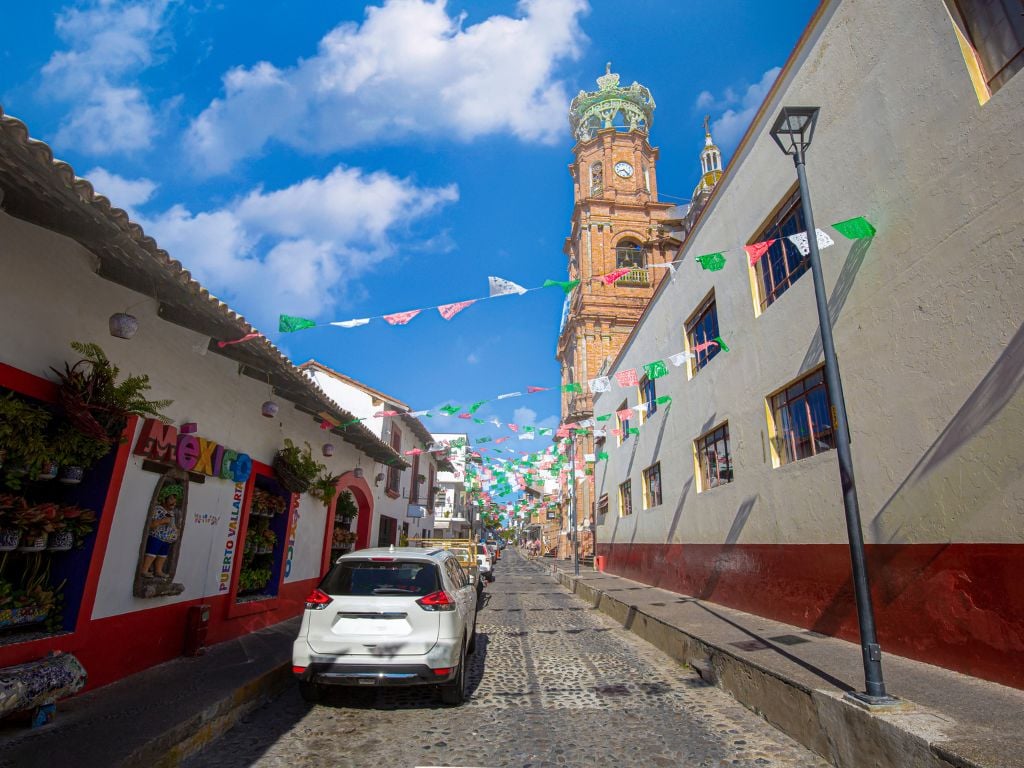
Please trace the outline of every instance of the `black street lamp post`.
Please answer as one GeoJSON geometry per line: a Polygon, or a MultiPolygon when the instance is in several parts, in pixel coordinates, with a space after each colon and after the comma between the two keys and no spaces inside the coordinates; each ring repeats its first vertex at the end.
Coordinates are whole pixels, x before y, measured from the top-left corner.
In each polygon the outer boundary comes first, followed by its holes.
{"type": "Polygon", "coordinates": [[[804,222],[806,227],[810,259],[824,359],[824,369],[829,398],[833,404],[836,433],[836,444],[852,565],[853,579],[865,676],[866,692],[847,694],[870,706],[890,704],[896,700],[886,694],[881,662],[881,650],[877,640],[873,608],[866,565],[862,529],[855,483],[846,408],[835,350],[817,239],[805,171],[805,152],[810,145],[819,111],[818,107],[783,107],[771,129],[771,135],[784,153],[793,156],[798,178],[804,222]]]}

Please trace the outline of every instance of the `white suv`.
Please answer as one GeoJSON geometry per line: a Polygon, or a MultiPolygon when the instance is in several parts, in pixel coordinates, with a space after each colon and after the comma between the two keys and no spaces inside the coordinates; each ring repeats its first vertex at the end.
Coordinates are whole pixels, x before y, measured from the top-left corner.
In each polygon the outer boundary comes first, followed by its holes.
{"type": "Polygon", "coordinates": [[[306,608],[293,649],[293,671],[299,678],[300,693],[308,701],[318,701],[324,685],[373,686],[431,684],[439,686],[444,704],[460,704],[465,700],[466,660],[475,645],[477,598],[476,587],[453,554],[443,549],[401,548],[361,550],[341,556],[306,601],[306,608]]]}

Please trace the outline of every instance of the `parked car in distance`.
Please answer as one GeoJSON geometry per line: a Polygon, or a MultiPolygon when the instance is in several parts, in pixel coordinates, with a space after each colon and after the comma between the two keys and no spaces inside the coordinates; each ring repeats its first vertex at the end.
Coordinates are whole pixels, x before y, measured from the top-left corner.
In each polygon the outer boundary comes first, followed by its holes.
{"type": "Polygon", "coordinates": [[[308,701],[318,701],[327,685],[354,686],[438,685],[443,703],[458,705],[465,700],[467,656],[474,651],[476,635],[477,591],[455,554],[444,549],[395,547],[361,550],[341,556],[306,600],[305,610],[293,650],[293,672],[298,678],[301,695],[308,701]]]}
{"type": "Polygon", "coordinates": [[[490,539],[485,542],[485,546],[487,547],[488,551],[491,555],[492,563],[495,563],[500,560],[500,553],[496,543],[494,539],[490,539]]]}
{"type": "Polygon", "coordinates": [[[485,580],[488,582],[494,582],[494,576],[493,565],[488,551],[483,546],[477,553],[477,562],[481,580],[485,580]]]}

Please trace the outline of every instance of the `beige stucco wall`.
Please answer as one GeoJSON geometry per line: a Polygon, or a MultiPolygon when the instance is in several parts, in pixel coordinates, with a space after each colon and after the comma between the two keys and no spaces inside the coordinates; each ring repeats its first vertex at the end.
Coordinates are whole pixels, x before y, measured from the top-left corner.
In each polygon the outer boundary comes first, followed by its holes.
{"type": "MultiPolygon", "coordinates": [[[[94,257],[76,242],[0,213],[0,339],[0,361],[43,378],[55,379],[50,369],[78,359],[69,341],[96,341],[124,373],[148,373],[152,384],[151,399],[174,399],[165,412],[175,425],[195,420],[201,435],[268,464],[286,436],[300,445],[306,441],[335,475],[373,462],[339,438],[329,438],[337,447],[332,459],[319,456],[326,435],[311,418],[277,397],[281,412],[273,420],[261,416],[260,404],[269,397],[269,387],[239,373],[236,362],[204,350],[210,339],[159,319],[154,301],[94,275],[94,257]],[[107,325],[110,314],[130,308],[141,324],[137,336],[127,341],[110,337],[107,325]]],[[[142,458],[132,456],[128,463],[99,582],[94,619],[223,593],[218,582],[224,551],[235,484],[215,478],[190,485],[187,518],[175,580],[187,586],[181,595],[144,600],[132,597],[132,584],[149,503],[159,475],[141,470],[142,458]],[[195,524],[192,517],[203,512],[218,518],[216,523],[195,524]]],[[[295,546],[287,583],[318,576],[327,513],[322,503],[304,494],[300,500],[295,546]]]]}
{"type": "MultiPolygon", "coordinates": [[[[746,244],[795,182],[793,164],[772,142],[767,129],[782,104],[822,107],[807,167],[816,223],[837,240],[821,255],[852,432],[852,450],[868,542],[1024,542],[1024,398],[1019,390],[1024,370],[1024,164],[1024,74],[1019,74],[980,107],[943,4],[932,0],[847,0],[825,8],[818,27],[738,156],[682,255],[686,259],[673,283],[658,295],[615,368],[632,368],[683,350],[684,323],[713,287],[721,333],[733,351],[719,355],[691,381],[680,367],[658,382],[658,392],[674,398],[619,449],[609,440],[610,461],[596,465],[597,492],[610,494],[610,512],[597,533],[600,542],[843,543],[846,539],[835,452],[773,469],[768,446],[764,398],[821,361],[811,275],[807,274],[757,318],[743,252],[729,253],[722,272],[703,272],[692,257],[746,244]],[[693,439],[728,419],[736,480],[728,485],[697,494],[692,453],[693,439]],[[642,511],[641,470],[659,459],[663,468],[664,504],[642,511]],[[873,241],[846,241],[826,225],[858,215],[865,215],[879,230],[873,241]],[[632,478],[634,515],[617,516],[616,486],[632,478]]],[[[624,390],[614,389],[596,401],[595,414],[607,413],[621,402],[624,390]]]]}

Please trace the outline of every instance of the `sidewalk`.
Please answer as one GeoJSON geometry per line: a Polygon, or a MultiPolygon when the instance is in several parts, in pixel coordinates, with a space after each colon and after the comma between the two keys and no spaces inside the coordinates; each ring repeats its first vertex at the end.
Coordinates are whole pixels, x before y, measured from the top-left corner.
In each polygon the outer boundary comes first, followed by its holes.
{"type": "Polygon", "coordinates": [[[845,691],[863,689],[861,646],[581,566],[581,577],[574,577],[572,562],[542,558],[532,561],[547,570],[576,595],[675,658],[686,663],[798,741],[843,768],[928,766],[938,768],[1024,768],[1024,734],[1018,724],[1024,713],[1024,692],[890,654],[883,657],[887,691],[901,700],[900,708],[883,712],[870,712],[842,698],[845,691]]]}
{"type": "Polygon", "coordinates": [[[36,766],[86,766],[93,768],[124,766],[155,768],[177,765],[182,759],[225,732],[245,714],[291,683],[291,646],[298,629],[298,618],[210,647],[202,657],[176,659],[88,693],[58,703],[56,721],[36,730],[14,724],[0,726],[0,767],[32,768],[36,766]]]}

